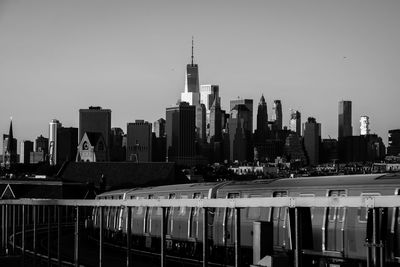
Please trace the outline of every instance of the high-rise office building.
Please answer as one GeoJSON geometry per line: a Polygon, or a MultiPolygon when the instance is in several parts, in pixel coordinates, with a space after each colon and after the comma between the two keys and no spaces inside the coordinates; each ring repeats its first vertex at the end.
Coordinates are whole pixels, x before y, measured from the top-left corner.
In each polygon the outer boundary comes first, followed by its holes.
{"type": "Polygon", "coordinates": [[[236,99],[230,101],[230,112],[238,105],[245,105],[249,111],[248,115],[250,116],[250,122],[245,126],[247,127],[246,130],[250,131],[252,134],[253,130],[253,100],[251,99],[236,99]]]}
{"type": "Polygon", "coordinates": [[[62,125],[58,120],[54,119],[49,123],[49,150],[48,148],[49,154],[49,164],[52,165],[56,165],[57,163],[57,137],[58,129],[61,128],[62,125]]]}
{"type": "Polygon", "coordinates": [[[316,122],[315,118],[309,117],[307,122],[305,123],[304,124],[304,146],[307,154],[308,160],[310,165],[317,165],[319,162],[319,154],[321,135],[321,124],[316,122]]]}
{"type": "Polygon", "coordinates": [[[394,129],[388,131],[388,143],[387,154],[392,156],[396,156],[400,155],[400,129],[394,129]]]}
{"type": "Polygon", "coordinates": [[[230,144],[229,148],[230,152],[230,161],[237,161],[241,162],[246,161],[252,161],[253,157],[252,153],[253,148],[251,144],[251,130],[249,132],[252,115],[251,117],[251,112],[246,105],[242,104],[237,104],[231,111],[231,115],[229,121],[229,136],[230,144]]]}
{"type": "Polygon", "coordinates": [[[77,143],[78,137],[78,128],[74,127],[61,127],[57,129],[56,158],[56,164],[61,164],[66,161],[74,161],[76,157],[77,151],[78,141],[77,143]]]}
{"type": "Polygon", "coordinates": [[[167,162],[176,162],[177,164],[192,165],[196,164],[195,159],[196,152],[195,145],[195,140],[196,132],[195,119],[196,107],[186,102],[181,102],[175,107],[170,107],[166,109],[166,130],[167,142],[166,140],[167,148],[167,162]]]}
{"type": "Polygon", "coordinates": [[[192,38],[192,48],[191,63],[186,65],[185,83],[185,87],[184,92],[181,93],[181,102],[187,102],[191,105],[195,106],[195,114],[196,112],[195,118],[196,134],[196,138],[199,143],[203,143],[206,139],[206,109],[205,105],[200,102],[199,80],[199,76],[198,65],[194,63],[193,42],[192,38]]]}
{"type": "Polygon", "coordinates": [[[199,76],[198,65],[194,63],[193,42],[193,38],[192,41],[192,46],[191,63],[186,65],[185,82],[185,88],[183,93],[181,93],[181,101],[189,103],[189,105],[196,105],[200,104],[199,80],[199,76]]]}
{"type": "Polygon", "coordinates": [[[360,119],[360,135],[369,135],[370,131],[369,126],[369,117],[367,116],[361,116],[360,119]]]}
{"type": "Polygon", "coordinates": [[[264,97],[263,94],[258,105],[257,116],[257,127],[255,132],[255,136],[256,142],[263,142],[267,139],[269,131],[268,124],[268,116],[267,105],[264,97]]]}
{"type": "Polygon", "coordinates": [[[338,138],[339,140],[344,137],[353,135],[352,130],[352,102],[350,101],[340,101],[339,103],[338,124],[338,138]]]}
{"type": "Polygon", "coordinates": [[[96,107],[92,106],[87,109],[79,109],[79,126],[78,137],[80,142],[85,132],[101,133],[105,141],[107,159],[109,159],[110,144],[111,134],[111,109],[103,109],[100,107],[96,107]]]}
{"type": "Polygon", "coordinates": [[[33,152],[33,142],[28,140],[22,140],[20,146],[20,163],[25,164],[29,164],[30,162],[30,153],[33,152]]]}
{"type": "Polygon", "coordinates": [[[219,101],[214,101],[210,109],[210,114],[209,135],[208,142],[220,142],[222,138],[222,114],[221,110],[220,103],[219,101]]]}
{"type": "Polygon", "coordinates": [[[283,126],[282,119],[283,121],[282,114],[282,107],[281,100],[274,100],[273,108],[272,119],[274,121],[274,125],[276,130],[282,130],[282,124],[283,126]]]}
{"type": "Polygon", "coordinates": [[[165,126],[166,122],[165,119],[161,118],[159,119],[153,123],[153,133],[154,131],[156,138],[163,137],[165,136],[165,126]]]}
{"type": "Polygon", "coordinates": [[[49,143],[49,139],[40,135],[40,136],[36,138],[35,143],[35,151],[38,152],[44,152],[45,155],[49,154],[48,153],[49,143]]]}
{"type": "Polygon", "coordinates": [[[152,162],[152,124],[143,120],[137,120],[133,123],[127,123],[127,137],[126,158],[128,161],[145,162],[152,162]]]}
{"type": "Polygon", "coordinates": [[[111,135],[110,156],[110,161],[118,162],[127,160],[126,159],[126,152],[124,147],[123,146],[123,139],[124,133],[122,129],[118,127],[115,127],[111,128],[111,135]]]}
{"type": "Polygon", "coordinates": [[[219,87],[218,85],[201,85],[200,88],[200,101],[205,105],[207,113],[209,114],[212,104],[213,106],[214,101],[218,101],[220,104],[219,87]]]}
{"type": "Polygon", "coordinates": [[[297,133],[298,136],[301,136],[301,114],[299,111],[295,110],[290,110],[290,114],[289,129],[294,132],[297,133]]]}

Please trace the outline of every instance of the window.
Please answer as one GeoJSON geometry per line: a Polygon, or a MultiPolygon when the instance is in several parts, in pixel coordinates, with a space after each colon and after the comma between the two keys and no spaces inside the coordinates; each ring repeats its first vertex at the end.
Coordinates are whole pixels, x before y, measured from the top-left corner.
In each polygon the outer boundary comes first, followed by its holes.
{"type": "MultiPolygon", "coordinates": [[[[361,223],[367,223],[368,217],[368,209],[364,207],[358,209],[358,221],[361,223]]],[[[379,196],[382,194],[378,193],[363,193],[360,195],[366,197],[371,196],[379,196]]]]}

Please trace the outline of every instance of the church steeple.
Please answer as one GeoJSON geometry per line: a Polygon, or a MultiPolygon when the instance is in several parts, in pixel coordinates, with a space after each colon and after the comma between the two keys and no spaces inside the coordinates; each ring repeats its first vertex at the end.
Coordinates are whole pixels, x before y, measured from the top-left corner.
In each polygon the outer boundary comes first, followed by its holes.
{"type": "Polygon", "coordinates": [[[14,151],[13,144],[13,132],[12,121],[12,117],[10,117],[10,124],[8,138],[7,146],[7,150],[10,154],[11,153],[14,151]]]}

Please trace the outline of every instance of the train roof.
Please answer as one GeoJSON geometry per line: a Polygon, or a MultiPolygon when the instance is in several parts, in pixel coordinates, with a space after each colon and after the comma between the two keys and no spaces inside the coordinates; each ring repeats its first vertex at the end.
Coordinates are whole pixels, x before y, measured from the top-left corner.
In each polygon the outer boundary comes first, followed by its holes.
{"type": "Polygon", "coordinates": [[[128,188],[130,189],[121,189],[110,191],[104,192],[98,195],[97,194],[97,198],[107,196],[119,195],[127,193],[131,191],[136,190],[134,189],[128,188]]]}
{"type": "Polygon", "coordinates": [[[170,185],[160,186],[142,188],[139,188],[128,193],[136,194],[134,193],[150,193],[154,192],[163,193],[167,192],[168,193],[180,192],[191,191],[189,192],[198,191],[206,191],[213,188],[220,183],[214,182],[209,182],[207,183],[203,183],[181,184],[170,185]]]}
{"type": "Polygon", "coordinates": [[[224,190],[232,190],[255,189],[260,187],[260,185],[264,185],[268,188],[277,188],[306,187],[320,187],[324,188],[328,187],[332,187],[374,185],[378,186],[391,184],[400,186],[400,175],[396,174],[364,174],[362,175],[352,175],[330,176],[306,177],[263,180],[258,180],[242,182],[235,182],[224,185],[221,189],[224,190]]]}

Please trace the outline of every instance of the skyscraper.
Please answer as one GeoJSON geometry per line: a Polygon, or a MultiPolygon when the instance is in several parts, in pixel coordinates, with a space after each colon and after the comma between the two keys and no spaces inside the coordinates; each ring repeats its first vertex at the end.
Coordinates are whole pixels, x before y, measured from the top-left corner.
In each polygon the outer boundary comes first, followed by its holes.
{"type": "Polygon", "coordinates": [[[257,126],[256,130],[255,135],[256,142],[263,142],[267,139],[269,130],[268,125],[268,116],[267,105],[264,96],[262,95],[260,99],[260,101],[258,105],[257,116],[257,126]]]}
{"type": "Polygon", "coordinates": [[[297,133],[298,136],[301,136],[301,114],[299,111],[295,110],[290,110],[291,114],[290,115],[289,129],[294,132],[297,133]]]}
{"type": "Polygon", "coordinates": [[[400,155],[400,129],[394,129],[388,131],[388,143],[387,154],[389,155],[396,156],[400,155]]]}
{"type": "Polygon", "coordinates": [[[250,119],[249,123],[246,124],[246,130],[250,131],[252,134],[253,130],[253,100],[251,99],[236,99],[230,101],[230,114],[235,107],[235,106],[240,105],[245,105],[249,111],[248,115],[250,116],[249,121],[250,119]]]}
{"type": "Polygon", "coordinates": [[[369,126],[369,117],[367,116],[361,116],[360,119],[360,135],[369,135],[370,131],[369,126]]]}
{"type": "Polygon", "coordinates": [[[309,117],[307,122],[305,123],[304,124],[304,145],[310,165],[317,165],[319,162],[319,149],[321,134],[321,124],[316,122],[315,118],[309,117]]]}
{"type": "Polygon", "coordinates": [[[251,138],[251,130],[249,132],[252,115],[251,117],[251,112],[246,105],[242,104],[237,104],[231,111],[231,115],[229,121],[229,126],[230,154],[230,161],[237,161],[241,162],[246,161],[253,161],[251,138]]]}
{"type": "Polygon", "coordinates": [[[23,140],[20,145],[20,163],[27,164],[31,163],[30,162],[30,153],[33,152],[33,142],[28,140],[23,140]]]}
{"type": "Polygon", "coordinates": [[[166,122],[165,119],[161,118],[159,119],[153,123],[153,133],[154,131],[156,138],[163,137],[165,136],[165,126],[166,122]]]}
{"type": "Polygon", "coordinates": [[[282,130],[282,109],[281,100],[274,100],[273,109],[272,118],[274,122],[275,126],[274,128],[277,130],[282,130]]]}
{"type": "Polygon", "coordinates": [[[128,161],[145,162],[152,162],[152,124],[143,120],[137,120],[133,123],[127,123],[127,139],[126,158],[128,161]]]}
{"type": "Polygon", "coordinates": [[[196,107],[186,102],[180,102],[178,106],[172,107],[166,109],[166,115],[167,155],[167,162],[176,162],[177,164],[194,165],[196,152],[195,147],[195,140],[196,132],[195,119],[196,107]]]}
{"type": "Polygon", "coordinates": [[[338,125],[338,138],[339,140],[344,137],[348,136],[352,136],[352,102],[350,101],[343,101],[343,100],[339,102],[338,125]]]}
{"type": "Polygon", "coordinates": [[[52,165],[56,165],[57,163],[57,133],[59,128],[61,128],[61,124],[58,120],[54,119],[49,123],[49,164],[52,165]]]}
{"type": "Polygon", "coordinates": [[[193,38],[192,40],[192,46],[191,63],[186,65],[185,82],[185,88],[183,93],[181,93],[181,101],[189,103],[189,105],[195,105],[200,104],[199,80],[198,64],[194,64],[193,42],[193,38]]]}
{"type": "Polygon", "coordinates": [[[108,160],[109,158],[111,131],[111,109],[103,109],[100,107],[90,106],[89,109],[79,109],[79,127],[78,136],[79,140],[78,143],[80,142],[85,132],[90,132],[101,133],[105,141],[107,158],[108,160]]]}
{"type": "Polygon", "coordinates": [[[206,107],[200,102],[199,79],[198,65],[194,64],[193,39],[192,40],[192,48],[191,63],[186,65],[185,83],[185,87],[184,92],[181,93],[181,102],[187,102],[191,105],[195,106],[195,124],[197,129],[196,132],[196,139],[201,143],[206,140],[206,107]]]}
{"type": "Polygon", "coordinates": [[[209,135],[208,142],[220,142],[222,138],[222,114],[220,105],[219,101],[215,100],[212,105],[210,109],[210,116],[209,135]]]}

